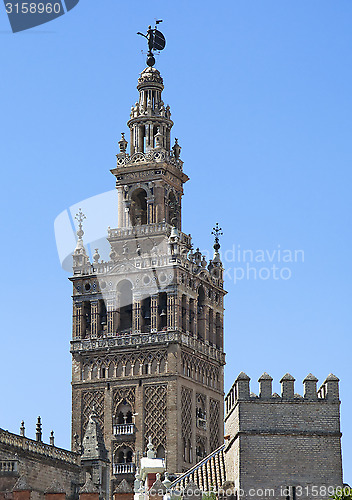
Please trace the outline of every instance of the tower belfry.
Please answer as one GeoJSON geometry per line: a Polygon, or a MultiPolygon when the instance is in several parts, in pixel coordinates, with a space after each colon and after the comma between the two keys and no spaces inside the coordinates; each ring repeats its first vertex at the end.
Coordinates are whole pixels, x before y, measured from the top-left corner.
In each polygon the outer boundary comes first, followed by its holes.
{"type": "Polygon", "coordinates": [[[73,335],[71,351],[73,357],[72,386],[73,396],[72,441],[81,444],[94,407],[95,418],[102,430],[110,464],[109,478],[111,495],[123,478],[133,482],[137,460],[146,454],[149,436],[158,458],[166,458],[168,472],[181,472],[189,468],[223,443],[223,368],[225,361],[223,346],[223,269],[219,252],[220,228],[215,228],[214,258],[208,262],[198,249],[194,252],[190,235],[181,232],[181,202],[184,184],[189,178],[184,172],[177,138],[172,147],[170,137],[173,124],[169,107],[162,100],[163,80],[158,70],[149,65],[138,78],[139,99],[133,107],[127,124],[130,129],[129,146],[124,133],[119,143],[116,167],[110,171],[115,176],[118,193],[118,228],[109,228],[107,238],[111,247],[109,262],[100,261],[99,252],[95,253],[91,264],[79,244],[79,252],[85,258],[75,258],[73,272],[73,335]]]}

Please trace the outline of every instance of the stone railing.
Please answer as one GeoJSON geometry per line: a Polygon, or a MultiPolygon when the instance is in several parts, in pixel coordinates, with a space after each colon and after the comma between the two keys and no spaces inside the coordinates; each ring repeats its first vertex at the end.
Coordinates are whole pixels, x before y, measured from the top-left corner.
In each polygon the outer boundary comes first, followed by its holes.
{"type": "MultiPolygon", "coordinates": [[[[155,235],[165,233],[169,236],[172,230],[172,226],[165,222],[160,223],[155,223],[129,227],[120,228],[108,229],[108,238],[115,238],[131,236],[136,237],[136,236],[155,235]]],[[[179,231],[180,243],[189,246],[191,245],[191,236],[179,231]]]]}
{"type": "Polygon", "coordinates": [[[113,464],[113,474],[133,474],[135,470],[135,464],[133,463],[126,463],[124,464],[113,464]]]}
{"type": "Polygon", "coordinates": [[[8,460],[6,461],[0,461],[0,474],[10,474],[14,473],[14,474],[18,472],[18,461],[16,460],[8,460]]]}
{"type": "Polygon", "coordinates": [[[154,150],[146,153],[139,152],[135,153],[131,156],[126,153],[125,155],[117,155],[117,166],[127,166],[135,164],[144,163],[154,162],[159,163],[165,162],[174,166],[182,171],[183,169],[183,163],[180,159],[176,159],[173,153],[163,150],[158,151],[154,150]]]}
{"type": "Polygon", "coordinates": [[[150,333],[151,334],[136,333],[99,339],[86,339],[82,340],[78,339],[71,341],[71,353],[76,353],[94,350],[104,350],[107,348],[122,347],[120,346],[132,347],[140,345],[157,344],[163,344],[167,342],[178,342],[188,346],[218,361],[223,364],[225,363],[225,354],[218,349],[199,340],[187,334],[173,331],[164,331],[166,332],[150,333]]]}
{"type": "Polygon", "coordinates": [[[135,432],[135,425],[133,424],[117,424],[113,426],[113,434],[116,435],[133,435],[135,432]]]}
{"type": "Polygon", "coordinates": [[[53,446],[11,433],[0,428],[0,444],[8,445],[21,450],[34,453],[53,459],[62,461],[74,465],[79,465],[80,461],[79,454],[53,446]]]}

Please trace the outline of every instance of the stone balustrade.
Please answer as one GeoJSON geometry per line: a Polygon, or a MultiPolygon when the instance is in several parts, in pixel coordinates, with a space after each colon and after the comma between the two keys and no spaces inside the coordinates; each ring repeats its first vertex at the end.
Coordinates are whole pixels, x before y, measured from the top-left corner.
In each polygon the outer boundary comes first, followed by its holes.
{"type": "Polygon", "coordinates": [[[130,423],[131,424],[117,424],[113,426],[113,431],[114,435],[133,435],[135,432],[135,425],[130,423]]]}
{"type": "Polygon", "coordinates": [[[117,475],[124,474],[133,474],[135,471],[135,464],[133,463],[123,463],[121,464],[113,464],[113,474],[117,475]]]}
{"type": "Polygon", "coordinates": [[[73,452],[66,450],[41,442],[35,441],[25,437],[16,435],[2,429],[0,429],[0,443],[6,445],[13,447],[13,448],[46,456],[46,457],[58,460],[75,465],[79,465],[80,461],[79,455],[73,452]]]}
{"type": "Polygon", "coordinates": [[[107,348],[112,348],[124,346],[131,346],[132,347],[140,345],[157,344],[163,344],[167,342],[177,342],[188,346],[225,365],[225,354],[215,347],[208,344],[187,334],[173,331],[164,332],[147,334],[135,334],[120,335],[112,334],[113,336],[97,339],[76,339],[71,341],[71,353],[79,353],[89,351],[104,350],[107,348]]]}

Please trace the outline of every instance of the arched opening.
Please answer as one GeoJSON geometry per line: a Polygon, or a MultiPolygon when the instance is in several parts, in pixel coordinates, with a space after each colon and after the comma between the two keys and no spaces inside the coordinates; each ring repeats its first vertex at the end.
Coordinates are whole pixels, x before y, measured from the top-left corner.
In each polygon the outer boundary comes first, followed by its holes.
{"type": "Polygon", "coordinates": [[[160,458],[164,459],[165,457],[165,450],[163,446],[161,445],[159,445],[156,452],[156,458],[160,458]]]}
{"type": "Polygon", "coordinates": [[[132,291],[132,286],[131,282],[127,280],[123,280],[118,284],[117,291],[117,300],[118,304],[117,317],[117,333],[129,333],[132,328],[132,306],[133,302],[132,291]]]}
{"type": "Polygon", "coordinates": [[[141,319],[141,331],[145,333],[146,333],[150,332],[151,324],[151,296],[147,297],[142,300],[141,311],[142,318],[141,319]]]}
{"type": "Polygon", "coordinates": [[[124,399],[117,407],[115,412],[114,419],[114,425],[120,426],[118,425],[132,424],[133,417],[132,408],[128,401],[124,399]]]}
{"type": "Polygon", "coordinates": [[[198,290],[197,309],[197,334],[198,338],[204,340],[205,338],[205,294],[203,286],[201,285],[198,290]]]}
{"type": "Polygon", "coordinates": [[[177,228],[179,228],[179,214],[178,203],[176,198],[173,192],[170,192],[168,202],[168,223],[173,226],[177,228]]]}
{"type": "Polygon", "coordinates": [[[107,323],[107,311],[105,303],[105,300],[101,299],[98,302],[98,332],[102,334],[106,331],[107,323]]]}
{"type": "Polygon", "coordinates": [[[130,215],[131,213],[131,222],[132,226],[137,226],[147,224],[147,192],[143,189],[140,188],[133,191],[131,198],[130,215]]]}
{"type": "Polygon", "coordinates": [[[133,459],[133,452],[131,448],[124,446],[120,448],[116,451],[115,458],[115,463],[121,464],[125,464],[132,463],[133,459]]]}
{"type": "Polygon", "coordinates": [[[91,330],[91,305],[90,301],[84,301],[82,307],[82,338],[86,338],[90,336],[91,330]]]}
{"type": "Polygon", "coordinates": [[[205,401],[205,397],[199,394],[198,396],[197,394],[196,409],[196,423],[197,427],[201,429],[206,430],[206,412],[205,401]]]}
{"type": "Polygon", "coordinates": [[[159,331],[168,329],[167,328],[167,294],[166,292],[162,292],[158,294],[158,329],[159,331]]]}

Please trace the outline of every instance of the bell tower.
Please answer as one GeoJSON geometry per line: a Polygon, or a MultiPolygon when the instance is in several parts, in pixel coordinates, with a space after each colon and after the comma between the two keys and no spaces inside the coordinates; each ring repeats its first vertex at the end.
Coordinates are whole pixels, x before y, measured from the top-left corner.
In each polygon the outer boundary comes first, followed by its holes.
{"type": "Polygon", "coordinates": [[[75,251],[72,281],[73,286],[72,393],[73,402],[72,435],[73,448],[80,447],[93,409],[103,434],[110,464],[110,495],[123,478],[133,482],[136,464],[145,455],[150,437],[158,458],[165,458],[167,470],[171,473],[185,471],[223,443],[223,368],[225,361],[223,346],[223,269],[219,252],[220,228],[215,228],[214,258],[208,262],[198,249],[194,251],[190,235],[183,233],[181,223],[181,203],[184,183],[189,179],[184,172],[177,138],[172,148],[170,136],[173,124],[170,109],[162,100],[163,80],[158,70],[147,66],[138,79],[139,100],[132,108],[128,126],[130,130],[130,147],[123,133],[120,142],[116,168],[112,169],[118,192],[118,225],[116,229],[108,228],[107,238],[111,247],[109,262],[100,261],[98,250],[90,263],[83,244],[82,214],[78,214],[79,226],[77,247],[75,251]]]}

